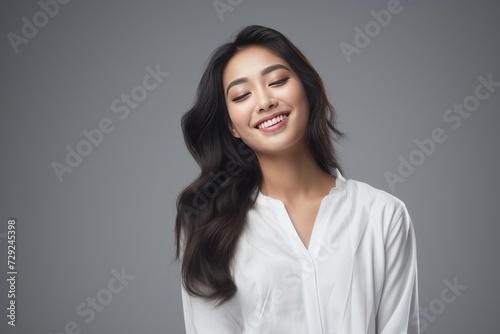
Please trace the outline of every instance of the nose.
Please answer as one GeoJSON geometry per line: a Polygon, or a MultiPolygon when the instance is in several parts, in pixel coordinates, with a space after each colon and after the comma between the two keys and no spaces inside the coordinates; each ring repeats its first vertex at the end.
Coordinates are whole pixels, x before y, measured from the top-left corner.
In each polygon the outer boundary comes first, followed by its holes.
{"type": "Polygon", "coordinates": [[[277,101],[272,95],[269,91],[264,88],[259,91],[257,98],[257,108],[258,112],[261,112],[266,111],[272,108],[277,106],[278,102],[277,101]]]}

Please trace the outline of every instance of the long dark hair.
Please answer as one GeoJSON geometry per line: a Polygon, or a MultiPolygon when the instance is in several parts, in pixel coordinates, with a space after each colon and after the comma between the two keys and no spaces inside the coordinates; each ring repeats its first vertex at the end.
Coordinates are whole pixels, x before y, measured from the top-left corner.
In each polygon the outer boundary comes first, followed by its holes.
{"type": "Polygon", "coordinates": [[[325,87],[319,75],[302,53],[281,33],[273,29],[256,25],[251,25],[241,30],[233,42],[223,44],[214,51],[210,57],[197,89],[196,99],[192,108],[183,115],[181,122],[184,137],[187,147],[201,169],[200,175],[178,195],[175,232],[176,242],[176,259],[181,261],[182,284],[189,294],[217,301],[217,306],[233,298],[237,288],[231,273],[231,265],[239,238],[245,228],[247,211],[254,205],[257,192],[261,185],[262,175],[255,153],[240,139],[233,136],[230,132],[230,120],[225,101],[222,80],[223,72],[229,60],[239,51],[251,45],[258,45],[266,48],[287,62],[301,80],[309,102],[310,114],[306,137],[307,144],[321,170],[336,176],[336,168],[342,172],[336,157],[332,140],[343,135],[335,126],[335,110],[328,99],[325,87]]]}

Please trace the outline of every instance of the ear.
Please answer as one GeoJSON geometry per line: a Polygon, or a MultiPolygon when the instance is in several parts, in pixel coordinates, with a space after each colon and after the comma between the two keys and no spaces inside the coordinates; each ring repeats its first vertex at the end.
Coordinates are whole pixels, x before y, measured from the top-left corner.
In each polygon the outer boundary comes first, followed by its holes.
{"type": "Polygon", "coordinates": [[[232,121],[229,125],[229,128],[232,135],[236,138],[241,138],[239,134],[232,123],[232,121]]]}

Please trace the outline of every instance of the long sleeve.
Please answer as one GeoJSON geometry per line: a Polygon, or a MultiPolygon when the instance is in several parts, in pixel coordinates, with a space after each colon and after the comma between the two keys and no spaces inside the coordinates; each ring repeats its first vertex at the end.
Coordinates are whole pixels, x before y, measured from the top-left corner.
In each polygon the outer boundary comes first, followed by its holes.
{"type": "Polygon", "coordinates": [[[182,287],[181,286],[181,291],[183,307],[184,319],[185,324],[186,334],[198,334],[198,332],[195,327],[193,310],[193,306],[191,302],[192,297],[188,295],[187,291],[182,287]]]}
{"type": "Polygon", "coordinates": [[[377,334],[419,334],[419,317],[417,260],[416,247],[416,241],[412,222],[406,207],[403,205],[401,212],[390,226],[388,235],[385,241],[385,276],[381,299],[376,319],[377,327],[377,334]]]}
{"type": "MultiPolygon", "coordinates": [[[[190,296],[182,284],[181,285],[181,292],[186,333],[187,334],[237,334],[241,332],[241,330],[237,324],[237,320],[230,312],[233,301],[229,301],[219,307],[216,307],[214,302],[207,301],[199,297],[190,296]]],[[[181,235],[181,247],[180,256],[181,264],[183,258],[185,241],[183,232],[181,235]]]]}
{"type": "Polygon", "coordinates": [[[209,302],[197,297],[190,296],[184,288],[181,288],[186,334],[236,334],[241,333],[241,329],[233,315],[226,309],[232,304],[230,301],[219,307],[215,307],[215,303],[209,302]]]}

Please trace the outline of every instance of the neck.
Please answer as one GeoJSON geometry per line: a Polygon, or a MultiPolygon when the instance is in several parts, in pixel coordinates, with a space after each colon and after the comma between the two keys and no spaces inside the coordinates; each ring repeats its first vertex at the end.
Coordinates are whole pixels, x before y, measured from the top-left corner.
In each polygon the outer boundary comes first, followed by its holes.
{"type": "Polygon", "coordinates": [[[322,197],[326,196],[335,185],[335,177],[324,171],[320,168],[305,144],[299,148],[289,152],[283,152],[279,154],[257,154],[263,177],[261,191],[264,195],[279,199],[285,202],[293,202],[311,198],[322,197]]]}

